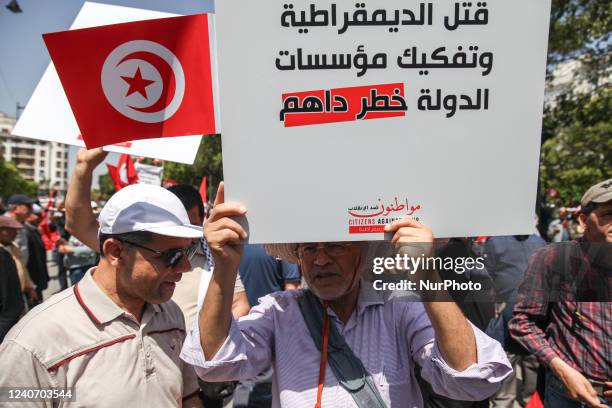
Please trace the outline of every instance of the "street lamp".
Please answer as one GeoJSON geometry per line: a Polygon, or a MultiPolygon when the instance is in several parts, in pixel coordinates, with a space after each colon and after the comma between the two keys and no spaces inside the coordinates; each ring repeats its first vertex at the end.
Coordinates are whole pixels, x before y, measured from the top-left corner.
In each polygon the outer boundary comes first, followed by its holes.
{"type": "Polygon", "coordinates": [[[18,0],[11,0],[6,6],[7,9],[14,13],[21,13],[22,11],[22,10],[17,1],[18,0]]]}

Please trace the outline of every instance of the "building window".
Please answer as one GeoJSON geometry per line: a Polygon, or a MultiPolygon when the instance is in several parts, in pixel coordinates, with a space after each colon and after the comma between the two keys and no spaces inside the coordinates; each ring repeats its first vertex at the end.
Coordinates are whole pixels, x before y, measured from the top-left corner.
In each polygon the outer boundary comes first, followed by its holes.
{"type": "Polygon", "coordinates": [[[64,178],[67,179],[68,178],[68,174],[67,171],[64,171],[64,178]]]}
{"type": "Polygon", "coordinates": [[[68,153],[66,150],[64,153],[64,159],[67,160],[68,158],[68,153]]]}
{"type": "Polygon", "coordinates": [[[64,163],[64,169],[67,169],[68,167],[68,163],[66,160],[64,163]]]}
{"type": "Polygon", "coordinates": [[[61,173],[62,172],[58,171],[56,173],[56,178],[59,178],[57,179],[61,178],[61,173]]]}
{"type": "Polygon", "coordinates": [[[40,156],[42,157],[46,157],[46,150],[41,150],[40,152],[40,156]]]}
{"type": "Polygon", "coordinates": [[[59,150],[56,154],[56,158],[61,159],[62,157],[62,152],[59,152],[59,150]]]}
{"type": "Polygon", "coordinates": [[[59,162],[56,162],[56,168],[59,169],[61,168],[61,162],[57,161],[59,162]]]}

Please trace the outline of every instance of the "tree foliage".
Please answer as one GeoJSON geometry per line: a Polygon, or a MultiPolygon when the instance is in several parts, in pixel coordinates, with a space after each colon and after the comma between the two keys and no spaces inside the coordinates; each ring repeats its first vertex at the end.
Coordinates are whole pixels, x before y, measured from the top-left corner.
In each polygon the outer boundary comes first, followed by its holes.
{"type": "Polygon", "coordinates": [[[558,63],[572,59],[580,59],[587,69],[581,72],[584,78],[595,84],[602,73],[609,72],[611,48],[612,16],[612,3],[608,0],[553,0],[552,3],[549,40],[549,68],[553,67],[558,63]]]}
{"type": "Polygon", "coordinates": [[[601,89],[598,93],[592,95],[589,101],[582,106],[577,106],[573,109],[566,112],[574,117],[559,128],[558,135],[546,141],[542,148],[541,181],[544,188],[553,187],[558,191],[561,202],[567,205],[576,205],[588,187],[612,176],[612,123],[609,118],[601,117],[606,112],[610,113],[612,94],[612,89],[601,89]]]}
{"type": "Polygon", "coordinates": [[[575,205],[589,186],[612,176],[612,122],[610,114],[612,106],[612,71],[610,67],[612,20],[612,3],[608,0],[553,0],[552,5],[549,47],[549,75],[559,63],[574,59],[581,62],[572,85],[559,94],[545,109],[542,137],[543,142],[540,174],[541,192],[554,187],[559,193],[560,201],[565,205],[575,205]]]}
{"type": "Polygon", "coordinates": [[[165,162],[164,169],[164,178],[168,179],[172,179],[182,184],[189,184],[199,189],[203,175],[207,177],[207,195],[212,202],[216,191],[217,185],[223,178],[221,143],[221,139],[220,135],[206,135],[202,139],[196,158],[193,165],[188,165],[171,162],[165,162]]]}
{"type": "Polygon", "coordinates": [[[92,198],[97,201],[108,200],[115,192],[114,184],[110,175],[108,174],[104,174],[99,176],[98,181],[98,189],[92,192],[92,198]]]}
{"type": "Polygon", "coordinates": [[[24,179],[20,174],[14,163],[5,161],[3,157],[0,154],[0,197],[4,197],[7,198],[14,194],[25,194],[33,198],[36,198],[38,193],[38,187],[37,183],[24,179]]]}

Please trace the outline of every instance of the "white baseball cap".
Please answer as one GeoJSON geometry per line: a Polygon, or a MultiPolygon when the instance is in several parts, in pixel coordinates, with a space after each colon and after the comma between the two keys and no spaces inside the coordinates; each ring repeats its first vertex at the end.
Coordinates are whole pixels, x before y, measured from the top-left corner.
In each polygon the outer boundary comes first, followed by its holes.
{"type": "Polygon", "coordinates": [[[168,236],[184,238],[201,238],[203,234],[203,227],[191,225],[186,211],[179,198],[166,189],[159,186],[144,184],[134,184],[125,187],[111,197],[103,208],[98,218],[99,224],[99,234],[120,234],[141,231],[146,231],[157,234],[168,236]]]}
{"type": "Polygon", "coordinates": [[[33,204],[32,205],[32,213],[37,214],[42,214],[43,210],[43,208],[39,205],[35,203],[33,204]]]}

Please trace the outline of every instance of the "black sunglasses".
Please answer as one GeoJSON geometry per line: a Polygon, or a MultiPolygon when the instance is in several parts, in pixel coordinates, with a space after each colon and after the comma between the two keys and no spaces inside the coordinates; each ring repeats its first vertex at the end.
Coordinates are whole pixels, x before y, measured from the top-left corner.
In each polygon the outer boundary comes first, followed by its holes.
{"type": "Polygon", "coordinates": [[[196,242],[190,246],[185,248],[175,248],[164,251],[161,251],[144,246],[125,239],[120,239],[120,241],[133,246],[150,251],[158,255],[159,258],[163,259],[164,265],[167,267],[175,267],[179,263],[183,256],[185,256],[190,260],[197,251],[198,243],[196,242]]]}

